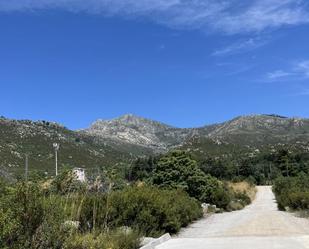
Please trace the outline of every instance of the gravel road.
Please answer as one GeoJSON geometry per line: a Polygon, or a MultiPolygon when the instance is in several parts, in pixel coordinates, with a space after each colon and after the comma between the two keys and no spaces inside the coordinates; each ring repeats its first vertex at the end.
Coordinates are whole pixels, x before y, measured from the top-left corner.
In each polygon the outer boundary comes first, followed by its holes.
{"type": "Polygon", "coordinates": [[[216,214],[201,220],[182,230],[178,235],[171,240],[155,248],[158,249],[224,249],[228,248],[247,249],[298,249],[309,248],[309,219],[298,218],[289,213],[278,211],[274,196],[270,186],[259,186],[255,201],[251,205],[242,210],[228,213],[216,214]]]}

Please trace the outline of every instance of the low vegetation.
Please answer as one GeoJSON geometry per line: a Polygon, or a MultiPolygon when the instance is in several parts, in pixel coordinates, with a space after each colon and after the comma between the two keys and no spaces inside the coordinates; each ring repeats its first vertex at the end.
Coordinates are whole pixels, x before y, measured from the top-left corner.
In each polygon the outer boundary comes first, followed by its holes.
{"type": "Polygon", "coordinates": [[[254,184],[247,181],[243,181],[239,182],[229,182],[229,187],[232,188],[233,191],[238,194],[244,194],[248,196],[251,202],[255,199],[256,194],[257,190],[254,184]]]}
{"type": "Polygon", "coordinates": [[[138,248],[141,235],[156,236],[166,232],[175,233],[183,226],[202,216],[202,212],[199,202],[180,190],[160,190],[153,186],[133,186],[110,192],[92,192],[76,191],[64,194],[60,192],[42,190],[38,184],[32,183],[18,183],[15,187],[2,183],[0,198],[0,248],[65,248],[70,249],[95,248],[133,249],[138,248]]]}
{"type": "Polygon", "coordinates": [[[54,179],[44,179],[34,178],[27,182],[18,182],[12,185],[0,180],[0,248],[7,248],[20,249],[24,248],[39,249],[86,249],[90,248],[97,249],[137,249],[143,236],[157,237],[165,233],[177,233],[181,228],[202,217],[203,212],[201,203],[213,204],[221,211],[229,211],[241,209],[250,203],[254,194],[254,185],[247,183],[233,183],[219,180],[201,170],[197,162],[189,153],[181,151],[174,151],[154,159],[148,159],[147,168],[138,160],[127,173],[127,179],[123,178],[117,169],[112,169],[102,172],[93,180],[85,183],[76,180],[75,175],[69,170],[64,172],[54,179]]]}
{"type": "Polygon", "coordinates": [[[273,190],[276,196],[277,201],[279,209],[284,210],[290,209],[293,210],[309,210],[309,176],[305,174],[301,174],[294,177],[281,177],[276,180],[273,187],[273,190]]]}
{"type": "Polygon", "coordinates": [[[233,197],[227,208],[227,210],[233,211],[234,210],[239,210],[250,204],[255,198],[256,192],[256,188],[254,184],[246,182],[247,181],[243,181],[241,182],[229,182],[228,185],[231,190],[232,188],[232,193],[233,197]]]}
{"type": "Polygon", "coordinates": [[[181,189],[202,203],[206,203],[214,205],[219,209],[231,211],[240,209],[251,202],[249,197],[245,191],[236,191],[225,181],[218,180],[217,178],[205,173],[199,166],[197,161],[189,153],[182,151],[174,151],[157,158],[151,158],[144,160],[139,160],[133,165],[132,170],[133,175],[138,177],[134,180],[146,181],[163,189],[181,189]]]}

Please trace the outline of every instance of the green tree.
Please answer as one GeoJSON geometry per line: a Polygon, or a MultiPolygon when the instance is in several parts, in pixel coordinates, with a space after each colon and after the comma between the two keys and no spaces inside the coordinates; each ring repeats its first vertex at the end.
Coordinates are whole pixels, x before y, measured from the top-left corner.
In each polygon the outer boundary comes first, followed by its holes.
{"type": "Polygon", "coordinates": [[[160,158],[152,176],[152,183],[164,188],[181,189],[187,192],[191,196],[203,202],[212,203],[224,208],[229,202],[229,193],[224,187],[222,183],[215,178],[209,175],[207,175],[198,167],[197,163],[187,152],[181,151],[174,151],[160,158]]]}

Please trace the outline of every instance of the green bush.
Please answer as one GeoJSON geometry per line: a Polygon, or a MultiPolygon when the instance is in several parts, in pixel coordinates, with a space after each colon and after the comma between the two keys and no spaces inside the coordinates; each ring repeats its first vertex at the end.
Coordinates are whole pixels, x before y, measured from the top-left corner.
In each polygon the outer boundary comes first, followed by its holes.
{"type": "Polygon", "coordinates": [[[125,225],[135,228],[148,235],[158,235],[166,232],[173,233],[178,232],[181,227],[186,225],[201,216],[201,208],[198,202],[194,199],[189,197],[187,194],[180,190],[162,190],[152,187],[137,187],[133,188],[129,188],[122,193],[115,193],[112,197],[112,202],[118,209],[126,207],[120,219],[116,217],[112,218],[116,223],[116,226],[125,225]]]}
{"type": "Polygon", "coordinates": [[[65,226],[65,222],[67,218],[62,207],[56,202],[54,202],[55,198],[46,198],[43,203],[44,211],[43,219],[40,225],[36,230],[32,238],[32,249],[47,249],[45,248],[53,249],[61,249],[64,243],[69,236],[76,231],[71,227],[65,226]]]}
{"type": "Polygon", "coordinates": [[[309,175],[302,174],[296,177],[283,177],[276,179],[273,188],[273,192],[275,193],[279,209],[284,210],[288,207],[292,209],[299,210],[309,209],[309,175]]]}
{"type": "Polygon", "coordinates": [[[42,197],[39,188],[34,184],[30,184],[22,183],[17,185],[16,189],[2,196],[0,202],[0,208],[1,212],[0,217],[0,235],[1,241],[0,243],[3,247],[16,248],[22,247],[29,248],[31,244],[32,237],[42,222],[44,213],[43,206],[42,197]]]}
{"type": "Polygon", "coordinates": [[[25,248],[40,249],[85,248],[118,248],[127,249],[137,248],[139,235],[158,236],[166,232],[175,233],[194,220],[202,217],[202,209],[199,202],[180,189],[172,190],[160,189],[153,186],[133,186],[108,193],[100,193],[68,192],[65,196],[63,192],[44,192],[38,184],[28,183],[20,183],[14,188],[4,187],[0,194],[0,248],[7,248],[20,249],[25,248]]]}
{"type": "Polygon", "coordinates": [[[251,200],[249,196],[248,196],[246,192],[242,192],[244,193],[235,193],[234,198],[235,199],[242,203],[244,207],[245,206],[251,204],[251,200]]]}
{"type": "Polygon", "coordinates": [[[230,192],[224,184],[214,177],[205,174],[198,166],[196,161],[191,158],[190,154],[182,151],[174,151],[160,158],[152,176],[152,183],[160,187],[170,189],[181,189],[187,192],[190,196],[195,198],[202,202],[213,204],[225,209],[231,200],[230,192]]]}
{"type": "Polygon", "coordinates": [[[74,231],[68,230],[63,224],[67,221],[78,222],[80,231],[84,233],[91,233],[102,232],[121,227],[129,227],[147,236],[157,236],[167,232],[172,233],[178,232],[180,228],[201,217],[202,211],[200,204],[197,200],[188,196],[188,194],[181,190],[164,190],[153,186],[131,187],[109,193],[70,193],[65,196],[57,194],[52,194],[45,196],[36,184],[20,184],[11,194],[1,196],[0,212],[0,229],[1,247],[6,246],[12,248],[26,247],[38,248],[61,248],[67,237],[69,237],[74,231]]]}
{"type": "Polygon", "coordinates": [[[250,198],[246,193],[247,192],[234,192],[230,195],[232,195],[231,201],[229,203],[226,208],[228,211],[232,211],[239,210],[243,209],[243,208],[251,203],[251,199],[250,198]]]}
{"type": "Polygon", "coordinates": [[[232,201],[228,204],[227,209],[229,211],[235,211],[240,210],[244,208],[244,206],[241,202],[237,201],[233,201],[235,200],[232,201]]]}
{"type": "Polygon", "coordinates": [[[50,199],[45,197],[37,184],[29,183],[18,183],[15,189],[11,189],[4,195],[0,196],[0,248],[14,248],[18,249],[25,248],[41,249],[46,248],[61,248],[61,247],[69,232],[64,229],[63,224],[65,220],[65,216],[62,208],[55,203],[50,199]]]}
{"type": "Polygon", "coordinates": [[[288,206],[292,208],[293,209],[300,209],[304,210],[305,209],[309,209],[309,191],[307,192],[297,192],[289,193],[288,197],[288,206]]]}
{"type": "Polygon", "coordinates": [[[112,192],[110,195],[94,195],[85,197],[81,210],[80,216],[81,226],[83,230],[91,230],[122,227],[123,226],[130,227],[146,235],[160,235],[165,232],[176,233],[183,226],[185,226],[202,215],[202,211],[200,205],[195,199],[191,198],[184,192],[180,190],[163,190],[153,187],[146,186],[142,187],[128,187],[124,190],[112,192]]]}
{"type": "Polygon", "coordinates": [[[135,232],[131,231],[132,232],[126,232],[119,230],[112,232],[106,233],[102,233],[97,235],[92,233],[82,234],[75,234],[67,239],[62,249],[135,249],[139,248],[140,244],[140,239],[139,235],[135,232]]]}

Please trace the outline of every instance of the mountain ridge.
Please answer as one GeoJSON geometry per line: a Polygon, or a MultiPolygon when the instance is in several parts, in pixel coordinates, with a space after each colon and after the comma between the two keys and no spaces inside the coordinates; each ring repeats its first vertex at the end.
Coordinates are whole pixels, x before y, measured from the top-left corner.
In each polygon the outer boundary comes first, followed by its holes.
{"type": "Polygon", "coordinates": [[[286,117],[274,114],[251,114],[253,115],[239,116],[227,121],[195,128],[178,128],[155,121],[132,115],[125,115],[115,119],[110,120],[98,121],[83,131],[91,135],[98,136],[102,138],[137,144],[141,146],[150,147],[154,144],[165,149],[171,147],[178,146],[195,136],[205,137],[216,141],[221,140],[224,142],[237,142],[231,137],[235,135],[248,135],[257,136],[263,134],[276,136],[277,139],[285,141],[282,136],[287,134],[293,139],[301,135],[309,133],[309,119],[296,117],[286,117]],[[132,127],[132,119],[134,124],[132,127]],[[130,137],[125,137],[126,134],[130,137]]]}
{"type": "Polygon", "coordinates": [[[63,165],[90,168],[111,166],[129,162],[138,157],[160,154],[175,149],[183,149],[197,153],[204,157],[212,154],[218,156],[231,153],[235,150],[258,151],[264,148],[273,149],[277,146],[292,148],[307,152],[309,151],[309,119],[296,117],[290,118],[273,114],[267,115],[263,114],[240,116],[225,122],[194,128],[179,128],[156,121],[130,114],[109,120],[100,119],[92,123],[88,128],[80,130],[71,130],[55,122],[44,121],[16,120],[0,117],[0,174],[2,167],[11,171],[24,169],[24,155],[29,153],[31,163],[36,169],[52,171],[54,162],[52,145],[55,141],[61,144],[59,155],[60,160],[63,165]]]}

